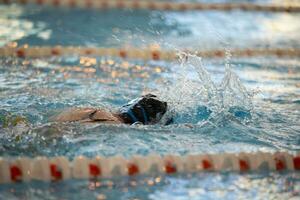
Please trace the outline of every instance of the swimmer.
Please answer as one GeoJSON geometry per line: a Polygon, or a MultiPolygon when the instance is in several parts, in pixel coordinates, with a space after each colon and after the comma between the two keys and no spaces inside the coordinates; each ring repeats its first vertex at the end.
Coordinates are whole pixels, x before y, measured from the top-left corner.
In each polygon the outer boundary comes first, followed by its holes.
{"type": "MultiPolygon", "coordinates": [[[[54,120],[60,122],[76,122],[74,121],[85,123],[99,123],[122,124],[140,124],[149,125],[154,124],[161,123],[163,117],[167,110],[167,102],[162,101],[158,99],[154,94],[148,94],[133,100],[122,106],[117,112],[113,113],[102,109],[90,108],[78,108],[63,112],[56,116],[54,120]]],[[[169,124],[173,120],[165,120],[165,125],[169,124]]]]}

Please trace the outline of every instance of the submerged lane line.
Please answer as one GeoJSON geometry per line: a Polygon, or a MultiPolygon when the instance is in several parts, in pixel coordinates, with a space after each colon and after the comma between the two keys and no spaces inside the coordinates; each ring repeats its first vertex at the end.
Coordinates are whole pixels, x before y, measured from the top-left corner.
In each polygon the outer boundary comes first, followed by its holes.
{"type": "MultiPolygon", "coordinates": [[[[171,50],[149,49],[127,48],[108,48],[96,47],[54,46],[30,46],[26,45],[21,47],[0,47],[0,57],[8,57],[31,58],[51,57],[56,56],[70,56],[74,55],[79,56],[108,56],[126,58],[134,59],[153,60],[178,60],[180,51],[171,50]]],[[[228,52],[234,57],[249,57],[266,56],[289,57],[300,57],[300,49],[290,48],[262,48],[252,49],[233,49],[228,52]]],[[[182,50],[183,53],[192,54],[202,57],[223,58],[227,54],[225,49],[217,49],[215,50],[192,50],[182,50]]]]}

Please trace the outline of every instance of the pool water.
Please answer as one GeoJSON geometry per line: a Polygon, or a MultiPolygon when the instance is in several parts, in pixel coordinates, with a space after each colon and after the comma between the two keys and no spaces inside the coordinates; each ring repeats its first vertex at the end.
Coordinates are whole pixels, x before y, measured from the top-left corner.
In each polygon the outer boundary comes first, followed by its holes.
{"type": "MultiPolygon", "coordinates": [[[[159,46],[163,49],[212,49],[221,48],[228,49],[228,56],[224,59],[212,59],[189,56],[187,60],[170,62],[162,61],[124,60],[112,57],[83,57],[73,56],[32,59],[0,58],[0,126],[0,156],[53,156],[62,155],[71,159],[79,155],[93,156],[98,155],[108,156],[119,155],[129,157],[136,154],[145,155],[151,153],[184,155],[189,153],[220,152],[238,152],[287,150],[294,152],[300,150],[300,58],[257,57],[249,58],[236,58],[230,56],[230,49],[263,47],[300,48],[300,14],[244,12],[240,11],[224,12],[207,11],[201,12],[171,12],[119,10],[95,11],[90,10],[43,8],[35,6],[0,5],[0,46],[14,41],[21,45],[69,45],[119,47],[130,46],[142,47],[159,46]],[[83,125],[78,123],[62,124],[50,121],[52,116],[67,108],[76,107],[100,107],[115,110],[128,101],[146,92],[152,92],[167,100],[170,106],[170,114],[174,115],[174,123],[168,126],[155,125],[149,126],[106,125],[102,124],[83,125]]],[[[265,172],[243,174],[235,173],[217,173],[183,174],[172,176],[140,177],[95,181],[84,181],[72,180],[61,182],[45,183],[37,182],[0,185],[0,199],[176,199],[300,199],[300,174],[291,172],[277,173],[265,172]]]]}

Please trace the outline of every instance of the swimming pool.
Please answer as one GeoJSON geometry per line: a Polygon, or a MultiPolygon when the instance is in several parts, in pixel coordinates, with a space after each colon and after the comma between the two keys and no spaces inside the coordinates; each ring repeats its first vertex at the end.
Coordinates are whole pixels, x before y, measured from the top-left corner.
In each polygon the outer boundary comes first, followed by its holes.
{"type": "MultiPolygon", "coordinates": [[[[55,156],[62,155],[71,159],[79,155],[91,156],[100,155],[106,156],[121,155],[127,157],[137,154],[144,155],[155,152],[162,155],[173,154],[236,152],[288,150],[294,152],[300,150],[299,104],[300,94],[299,84],[300,66],[300,58],[282,58],[274,56],[258,56],[250,58],[202,58],[202,64],[193,65],[176,61],[147,61],[136,59],[122,59],[115,57],[65,56],[46,58],[23,58],[8,57],[0,59],[1,103],[0,156],[55,156]],[[49,117],[63,109],[76,106],[117,108],[129,100],[147,91],[156,92],[169,101],[176,116],[175,123],[169,126],[146,126],[104,125],[59,124],[49,122],[49,117]],[[27,125],[14,126],[15,116],[23,116],[27,125]],[[228,62],[230,66],[225,70],[228,62]]],[[[238,10],[229,12],[211,11],[189,11],[183,12],[163,11],[106,10],[101,12],[91,10],[46,8],[35,6],[1,5],[0,10],[0,44],[4,45],[10,42],[16,42],[20,45],[68,45],[114,47],[159,47],[163,49],[196,49],[277,47],[286,48],[299,48],[300,14],[243,12],[238,10]]],[[[299,173],[294,172],[274,173],[270,172],[241,174],[240,173],[221,173],[182,174],[170,176],[119,178],[97,182],[72,180],[62,182],[46,183],[37,182],[0,185],[1,199],[96,199],[221,199],[298,199],[300,190],[299,173]]],[[[190,58],[189,61],[199,62],[197,58],[190,58]]]]}

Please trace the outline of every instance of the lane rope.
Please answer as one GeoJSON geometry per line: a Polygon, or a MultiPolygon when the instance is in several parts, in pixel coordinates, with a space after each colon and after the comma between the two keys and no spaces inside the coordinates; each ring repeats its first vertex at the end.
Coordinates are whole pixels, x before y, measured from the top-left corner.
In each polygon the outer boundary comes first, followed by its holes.
{"type": "Polygon", "coordinates": [[[163,11],[168,10],[177,11],[200,10],[208,10],[229,11],[237,9],[245,11],[252,11],[275,12],[300,12],[300,6],[297,4],[293,5],[277,4],[268,4],[246,3],[211,3],[189,2],[183,2],[185,3],[177,2],[140,0],[0,0],[0,3],[4,4],[8,4],[15,3],[23,5],[28,4],[34,4],[39,5],[61,7],[78,8],[101,9],[111,9],[115,8],[122,9],[132,9],[136,10],[140,9],[153,10],[159,10],[163,11]]]}
{"type": "Polygon", "coordinates": [[[242,152],[237,154],[230,153],[214,154],[204,154],[180,156],[178,155],[167,155],[163,157],[155,154],[151,154],[147,156],[133,156],[128,159],[120,156],[108,157],[97,156],[93,158],[89,158],[82,156],[75,157],[73,161],[69,161],[67,158],[62,156],[49,158],[45,157],[38,157],[34,158],[20,157],[15,159],[3,158],[0,157],[0,183],[6,183],[27,182],[32,180],[49,181],[55,181],[71,179],[93,179],[110,178],[120,176],[151,175],[158,175],[165,174],[169,175],[179,173],[215,172],[222,172],[226,171],[237,172],[249,172],[253,171],[258,172],[263,170],[272,171],[300,171],[300,153],[294,154],[286,152],[265,153],[267,152],[246,153],[242,152]]]}
{"type": "MultiPolygon", "coordinates": [[[[74,55],[79,56],[108,56],[126,58],[132,59],[155,60],[177,60],[179,52],[174,50],[146,49],[128,48],[111,48],[83,47],[61,46],[35,46],[29,47],[27,44],[23,47],[0,47],[0,57],[8,57],[31,58],[37,58],[57,56],[70,56],[74,55]]],[[[245,57],[266,56],[289,57],[300,57],[300,49],[288,48],[260,48],[256,49],[235,49],[229,50],[233,57],[245,57]]],[[[226,51],[221,49],[217,49],[215,50],[203,50],[195,51],[183,50],[183,52],[193,54],[202,57],[222,58],[226,56],[226,51]]]]}

